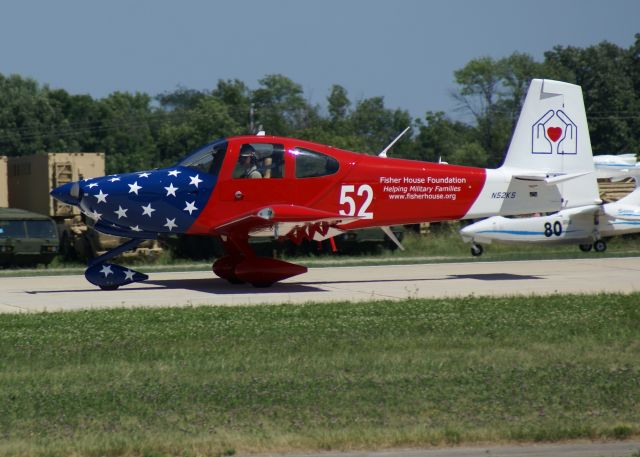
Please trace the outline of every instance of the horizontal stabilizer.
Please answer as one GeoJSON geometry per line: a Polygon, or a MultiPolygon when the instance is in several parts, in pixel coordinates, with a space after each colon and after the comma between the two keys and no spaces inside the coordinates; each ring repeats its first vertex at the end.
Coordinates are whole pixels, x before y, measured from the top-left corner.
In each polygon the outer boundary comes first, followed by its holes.
{"type": "Polygon", "coordinates": [[[589,205],[563,210],[562,214],[572,217],[583,216],[593,216],[601,212],[602,206],[600,205],[589,205]]]}
{"type": "Polygon", "coordinates": [[[524,174],[514,175],[513,178],[519,180],[526,181],[543,182],[548,185],[554,185],[587,175],[593,172],[589,171],[574,173],[566,174],[547,174],[543,173],[535,174],[524,174]]]}

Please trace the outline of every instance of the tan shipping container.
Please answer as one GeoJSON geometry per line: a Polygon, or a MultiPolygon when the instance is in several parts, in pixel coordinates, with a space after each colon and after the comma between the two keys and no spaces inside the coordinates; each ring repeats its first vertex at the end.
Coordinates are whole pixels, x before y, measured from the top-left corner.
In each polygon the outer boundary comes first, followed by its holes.
{"type": "Polygon", "coordinates": [[[0,207],[9,207],[8,188],[8,179],[7,168],[8,158],[5,156],[0,156],[0,207]]]}
{"type": "Polygon", "coordinates": [[[9,158],[8,165],[8,175],[9,207],[17,208],[57,217],[67,217],[79,214],[79,209],[59,202],[51,197],[49,193],[52,189],[65,183],[93,177],[105,176],[105,158],[104,153],[79,153],[53,153],[9,158]]]}

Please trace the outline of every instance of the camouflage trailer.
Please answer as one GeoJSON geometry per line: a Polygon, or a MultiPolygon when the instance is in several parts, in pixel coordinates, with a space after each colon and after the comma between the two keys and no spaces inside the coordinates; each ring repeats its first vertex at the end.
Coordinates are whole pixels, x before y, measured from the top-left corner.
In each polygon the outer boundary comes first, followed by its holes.
{"type": "Polygon", "coordinates": [[[59,240],[55,222],[49,217],[20,209],[0,208],[0,267],[17,265],[22,266],[42,264],[49,264],[57,254],[59,249],[59,240]]]}
{"type": "MultiPolygon", "coordinates": [[[[60,240],[60,252],[65,258],[76,259],[84,261],[97,256],[122,243],[123,239],[99,233],[86,224],[92,223],[83,216],[77,207],[67,205],[51,197],[49,193],[52,189],[66,183],[105,175],[105,153],[70,152],[66,153],[51,153],[17,157],[10,157],[8,161],[8,169],[9,207],[23,209],[48,215],[56,222],[60,240]]],[[[155,258],[161,251],[158,242],[148,241],[129,255],[155,258]]]]}
{"type": "Polygon", "coordinates": [[[8,158],[5,156],[0,156],[0,208],[8,207],[8,195],[7,168],[8,158]]]}
{"type": "Polygon", "coordinates": [[[65,183],[93,177],[103,176],[105,171],[105,160],[104,153],[50,153],[37,155],[14,157],[9,158],[8,167],[9,207],[25,209],[39,213],[49,215],[54,218],[65,218],[80,215],[79,209],[62,203],[50,197],[49,193],[52,189],[65,183]]]}

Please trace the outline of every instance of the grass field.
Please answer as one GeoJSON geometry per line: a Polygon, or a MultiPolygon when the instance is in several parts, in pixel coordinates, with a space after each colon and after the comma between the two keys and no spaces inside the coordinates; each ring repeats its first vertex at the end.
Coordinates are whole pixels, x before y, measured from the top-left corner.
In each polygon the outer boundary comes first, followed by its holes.
{"type": "Polygon", "coordinates": [[[430,446],[485,442],[548,441],[582,438],[617,439],[640,436],[640,294],[628,295],[566,296],[519,298],[476,298],[354,304],[346,303],[245,307],[94,311],[27,315],[0,315],[0,455],[93,456],[131,455],[150,456],[173,455],[191,456],[321,449],[365,449],[402,446],[430,446]]]}

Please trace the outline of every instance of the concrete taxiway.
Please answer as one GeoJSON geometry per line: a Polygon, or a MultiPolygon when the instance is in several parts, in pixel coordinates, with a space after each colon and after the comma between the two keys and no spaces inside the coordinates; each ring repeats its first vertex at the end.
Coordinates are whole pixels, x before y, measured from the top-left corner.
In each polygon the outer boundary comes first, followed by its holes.
{"type": "Polygon", "coordinates": [[[627,258],[599,258],[535,261],[448,263],[408,265],[312,268],[305,274],[264,289],[257,289],[249,285],[232,285],[214,276],[210,271],[190,272],[151,273],[149,281],[125,286],[115,291],[102,291],[86,281],[83,275],[15,277],[0,278],[0,312],[33,312],[125,307],[191,306],[196,305],[250,305],[270,303],[297,303],[327,301],[358,301],[376,299],[401,299],[423,297],[483,296],[520,295],[562,293],[634,292],[640,290],[640,257],[627,258]]]}

